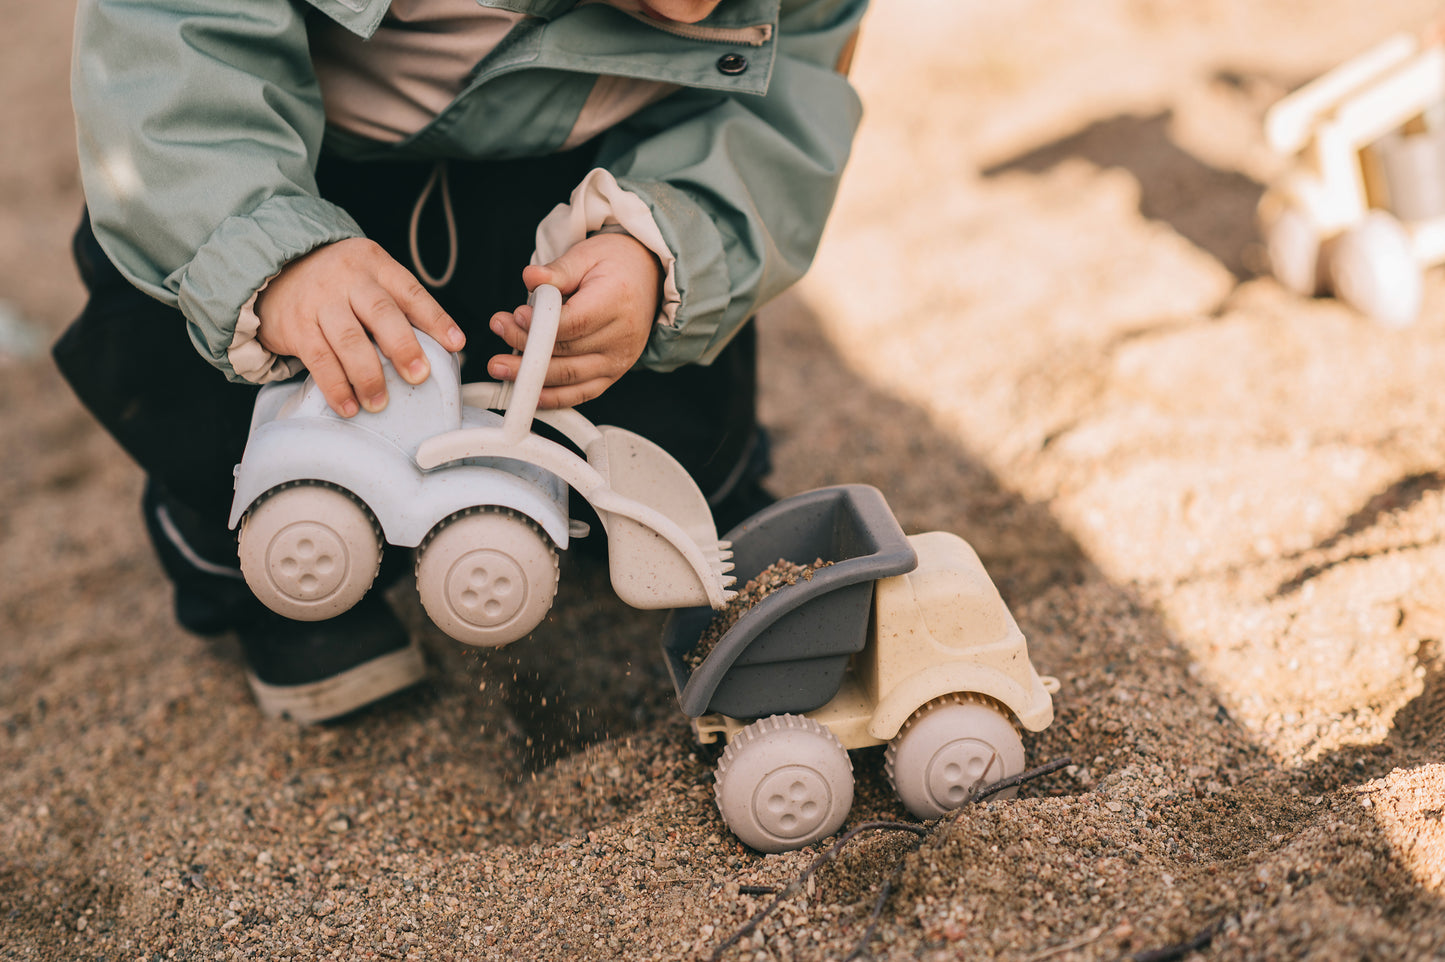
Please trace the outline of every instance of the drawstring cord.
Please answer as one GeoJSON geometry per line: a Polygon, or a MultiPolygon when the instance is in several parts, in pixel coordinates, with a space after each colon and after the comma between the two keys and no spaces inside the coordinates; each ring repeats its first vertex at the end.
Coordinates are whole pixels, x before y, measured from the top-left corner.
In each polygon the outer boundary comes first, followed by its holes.
{"type": "Polygon", "coordinates": [[[445,286],[452,278],[456,267],[458,254],[457,228],[449,188],[448,168],[445,159],[436,163],[413,208],[409,228],[409,242],[411,258],[421,280],[429,286],[436,288],[445,286]],[[427,270],[422,261],[419,248],[419,223],[422,211],[438,182],[448,235],[448,257],[446,266],[440,278],[433,277],[427,270]]]}

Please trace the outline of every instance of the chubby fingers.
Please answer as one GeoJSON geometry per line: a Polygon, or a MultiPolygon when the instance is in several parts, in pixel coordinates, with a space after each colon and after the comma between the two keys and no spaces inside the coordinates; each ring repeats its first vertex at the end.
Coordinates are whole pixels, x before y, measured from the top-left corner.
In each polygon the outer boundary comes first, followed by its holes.
{"type": "Polygon", "coordinates": [[[464,343],[464,337],[438,305],[434,312],[425,301],[412,301],[410,312],[403,305],[409,294],[361,279],[348,288],[345,302],[323,304],[317,315],[318,326],[337,365],[330,365],[321,350],[313,350],[311,358],[302,357],[333,408],[346,417],[346,398],[341,384],[334,383],[331,372],[339,368],[345,384],[362,409],[375,413],[387,406],[386,376],[377,352],[389,359],[399,374],[408,384],[419,384],[430,375],[430,366],[414,331],[422,328],[418,321],[427,323],[433,335],[445,346],[464,343]],[[318,363],[327,374],[318,373],[318,363]]]}
{"type": "MultiPolygon", "coordinates": [[[[324,396],[329,406],[343,417],[353,417],[360,409],[358,397],[352,386],[352,376],[343,365],[342,357],[332,345],[326,332],[328,327],[335,331],[338,338],[342,337],[341,330],[347,325],[345,319],[338,317],[327,318],[317,317],[315,324],[296,324],[293,332],[288,353],[300,359],[324,396]]],[[[371,360],[381,369],[373,351],[371,360]]]]}
{"type": "Polygon", "coordinates": [[[534,291],[539,285],[548,284],[557,287],[560,293],[565,297],[577,291],[587,272],[595,263],[594,259],[584,258],[578,248],[574,247],[552,262],[541,265],[529,265],[523,269],[522,280],[528,291],[534,291]]]}
{"type": "MultiPolygon", "coordinates": [[[[599,396],[629,370],[636,359],[626,352],[617,350],[610,342],[600,339],[600,350],[579,350],[575,344],[568,353],[554,353],[547,365],[543,387],[539,397],[539,406],[543,408],[571,407],[599,396]]],[[[513,381],[518,377],[522,359],[519,354],[500,354],[490,358],[487,367],[489,375],[499,381],[513,381]]]]}
{"type": "MultiPolygon", "coordinates": [[[[546,409],[572,407],[599,396],[619,378],[609,373],[611,365],[603,355],[586,354],[582,355],[554,356],[548,365],[543,387],[539,395],[538,407],[546,409]]],[[[488,362],[488,373],[498,380],[508,381],[516,379],[520,358],[516,355],[497,355],[488,362]]]]}
{"type": "Polygon", "coordinates": [[[258,339],[269,350],[298,357],[312,374],[331,407],[344,417],[354,415],[358,409],[379,410],[386,404],[385,380],[377,349],[393,363],[406,381],[417,384],[429,375],[429,367],[414,330],[424,330],[450,350],[459,350],[466,341],[461,330],[411,273],[371,240],[352,238],[320,247],[286,265],[257,299],[258,339]]]}
{"type": "MultiPolygon", "coordinates": [[[[460,350],[466,339],[460,328],[411,273],[390,257],[386,258],[376,266],[375,283],[354,288],[350,295],[351,310],[384,356],[390,360],[403,379],[410,384],[419,384],[430,374],[430,367],[414,331],[423,330],[450,351],[460,350]]],[[[386,400],[384,378],[376,380],[381,370],[359,362],[356,373],[366,378],[365,383],[351,381],[361,396],[361,404],[369,410],[380,410],[386,400]]],[[[359,354],[361,345],[348,344],[348,350],[359,354]]],[[[350,374],[353,367],[343,362],[350,374]]]]}
{"type": "MultiPolygon", "coordinates": [[[[333,384],[331,370],[338,371],[345,387],[364,410],[375,412],[384,408],[386,403],[385,379],[382,366],[367,332],[347,303],[324,305],[318,313],[318,326],[330,354],[335,360],[334,366],[323,357],[317,360],[329,371],[325,380],[317,371],[314,361],[303,359],[333,409],[343,413],[332,400],[328,387],[333,384]]],[[[333,388],[340,394],[342,385],[333,388]]]]}
{"type": "Polygon", "coordinates": [[[379,265],[377,280],[384,296],[379,296],[373,291],[370,304],[353,302],[358,317],[362,317],[385,355],[392,360],[409,383],[418,383],[426,377],[425,358],[409,329],[423,330],[449,351],[455,353],[465,345],[465,335],[459,326],[416,278],[405,267],[384,254],[385,260],[379,265]],[[402,364],[383,337],[383,330],[388,330],[397,350],[402,352],[402,364]],[[366,316],[374,316],[377,326],[367,322],[366,316]]]}
{"type": "Polygon", "coordinates": [[[512,312],[495,312],[489,322],[490,330],[517,352],[525,349],[530,322],[531,308],[525,305],[512,312]]]}
{"type": "MultiPolygon", "coordinates": [[[[651,332],[651,316],[631,323],[602,298],[590,297],[583,291],[563,302],[553,351],[553,355],[571,355],[593,353],[611,353],[635,348],[634,355],[626,359],[626,365],[630,366],[641,353],[651,332]]],[[[511,312],[496,312],[489,321],[490,329],[510,347],[518,351],[525,350],[528,340],[533,310],[530,305],[523,305],[511,312]]]]}
{"type": "MultiPolygon", "coordinates": [[[[543,283],[556,286],[565,297],[539,403],[545,407],[574,406],[599,395],[629,371],[643,353],[652,330],[656,307],[657,267],[654,256],[631,238],[620,235],[598,235],[574,246],[561,257],[545,265],[531,265],[523,271],[523,281],[530,290],[543,283]]],[[[517,352],[526,349],[533,311],[525,305],[512,312],[500,312],[491,317],[491,329],[517,352]]],[[[499,354],[488,361],[488,373],[499,380],[515,380],[520,368],[520,357],[499,354]]]]}
{"type": "MultiPolygon", "coordinates": [[[[614,322],[605,322],[600,325],[565,325],[568,334],[560,333],[547,367],[540,403],[545,407],[570,406],[597,396],[629,370],[636,360],[645,341],[634,350],[625,327],[614,322]]],[[[531,310],[522,307],[519,311],[494,315],[491,328],[517,351],[525,349],[531,310]]],[[[490,376],[498,380],[515,380],[521,367],[521,354],[499,354],[489,359],[487,369],[490,376]]]]}

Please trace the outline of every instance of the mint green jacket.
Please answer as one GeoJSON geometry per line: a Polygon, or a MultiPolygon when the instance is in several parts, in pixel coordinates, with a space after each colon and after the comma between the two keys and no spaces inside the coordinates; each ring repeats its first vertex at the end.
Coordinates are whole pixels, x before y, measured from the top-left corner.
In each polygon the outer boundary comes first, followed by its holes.
{"type": "Polygon", "coordinates": [[[85,197],[97,238],[113,262],[138,288],[181,309],[196,349],[234,380],[241,380],[227,359],[240,310],[285,263],[321,245],[363,233],[346,211],[318,197],[314,174],[321,145],[349,158],[491,158],[544,155],[560,148],[598,74],[666,81],[684,88],[602,134],[598,162],[647,204],[677,262],[680,302],[674,326],[657,325],[641,362],[660,371],[691,362],[707,363],[760,305],[801,278],[814,255],[861,115],[857,97],[840,70],[868,0],[723,0],[712,16],[694,27],[646,22],[607,5],[563,0],[476,0],[485,5],[528,14],[476,68],[459,97],[426,128],[397,144],[382,144],[326,130],[321,96],[308,51],[307,18],[324,14],[364,38],[376,30],[389,0],[79,0],[71,82],[85,197]]]}

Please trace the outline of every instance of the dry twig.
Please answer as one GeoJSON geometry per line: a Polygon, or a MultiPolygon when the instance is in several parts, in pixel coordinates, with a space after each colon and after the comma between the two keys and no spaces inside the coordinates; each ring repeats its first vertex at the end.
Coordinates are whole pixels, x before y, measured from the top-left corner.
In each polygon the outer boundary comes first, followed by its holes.
{"type": "Polygon", "coordinates": [[[834,858],[854,838],[866,831],[883,830],[908,831],[923,837],[931,831],[923,826],[911,823],[884,821],[863,822],[847,832],[812,862],[798,877],[783,888],[768,905],[755,914],[714,951],[710,959],[716,962],[728,949],[750,935],[767,917],[787,899],[797,892],[816,871],[834,858]]]}
{"type": "Polygon", "coordinates": [[[1065,953],[1095,942],[1104,937],[1107,933],[1106,926],[1097,926],[1080,936],[1039,951],[1027,957],[1025,962],[1039,962],[1057,955],[1065,953]]]}
{"type": "Polygon", "coordinates": [[[1137,952],[1127,957],[1127,962],[1169,962],[1182,958],[1190,953],[1206,947],[1228,922],[1228,917],[1222,917],[1206,926],[1188,940],[1168,946],[1137,952]]]}
{"type": "Polygon", "coordinates": [[[1073,763],[1070,757],[1065,756],[1034,768],[989,784],[980,789],[971,797],[970,802],[977,803],[985,800],[990,796],[1059,770],[1073,763]]]}

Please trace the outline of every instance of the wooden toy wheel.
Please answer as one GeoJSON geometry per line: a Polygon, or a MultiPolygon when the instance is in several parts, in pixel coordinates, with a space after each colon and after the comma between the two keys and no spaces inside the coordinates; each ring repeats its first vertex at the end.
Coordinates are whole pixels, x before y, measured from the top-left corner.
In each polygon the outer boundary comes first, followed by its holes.
{"type": "Polygon", "coordinates": [[[1421,268],[1415,257],[1411,240],[1402,224],[1386,212],[1377,210],[1370,212],[1358,223],[1335,240],[1329,254],[1329,268],[1332,287],[1339,298],[1378,322],[1390,327],[1402,327],[1410,324],[1418,317],[1423,297],[1423,280],[1421,268]]]}
{"type": "Polygon", "coordinates": [[[543,532],[529,519],[500,507],[469,508],[439,523],[426,538],[417,554],[416,579],[421,602],[431,619],[450,637],[467,644],[493,647],[508,644],[529,634],[550,610],[559,583],[557,551],[543,532]]]}
{"type": "Polygon", "coordinates": [[[355,605],[370,588],[379,569],[382,547],[379,527],[369,511],[345,490],[318,482],[297,482],[273,489],[256,502],[243,517],[239,535],[239,561],[244,577],[258,599],[276,613],[295,620],[314,621],[334,617],[355,605]]]}
{"type": "MultiPolygon", "coordinates": [[[[1009,718],[991,703],[965,695],[951,695],[932,701],[915,712],[889,744],[885,754],[885,770],[901,801],[917,818],[934,819],[966,803],[974,789],[1023,771],[1024,755],[1021,737],[1009,718]]],[[[1012,797],[1015,788],[999,793],[999,797],[1012,797]]]]}
{"type": "Polygon", "coordinates": [[[741,841],[760,852],[773,853],[800,848],[833,834],[844,822],[852,804],[854,785],[851,761],[838,739],[821,724],[802,716],[785,714],[766,717],[744,728],[730,740],[717,767],[715,785],[717,804],[725,822],[741,841]]]}
{"type": "Polygon", "coordinates": [[[1301,296],[1312,297],[1323,292],[1320,252],[1320,236],[1311,220],[1297,207],[1285,206],[1265,226],[1265,241],[1271,272],[1284,287],[1301,296]]]}

